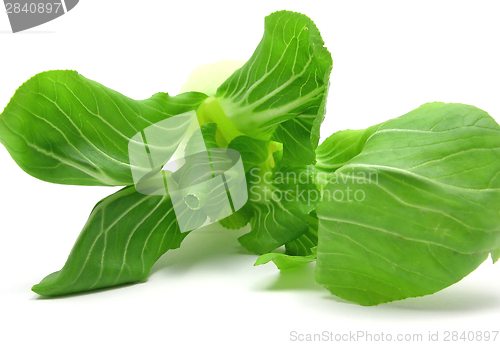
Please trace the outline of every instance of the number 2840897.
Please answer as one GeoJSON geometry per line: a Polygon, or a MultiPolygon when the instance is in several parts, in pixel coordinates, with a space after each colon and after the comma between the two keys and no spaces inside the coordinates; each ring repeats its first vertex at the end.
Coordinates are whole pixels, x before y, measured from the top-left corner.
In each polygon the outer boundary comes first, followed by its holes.
{"type": "Polygon", "coordinates": [[[57,3],[41,3],[33,2],[31,3],[6,3],[5,5],[6,9],[6,13],[10,14],[14,13],[15,14],[19,14],[26,13],[24,14],[32,13],[30,14],[39,13],[58,13],[63,10],[61,2],[57,3]]]}

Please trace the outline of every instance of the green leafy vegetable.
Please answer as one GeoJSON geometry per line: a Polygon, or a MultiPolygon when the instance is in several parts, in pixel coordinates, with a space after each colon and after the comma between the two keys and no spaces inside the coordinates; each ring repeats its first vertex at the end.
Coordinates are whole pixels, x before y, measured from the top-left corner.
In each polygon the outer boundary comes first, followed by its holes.
{"type": "Polygon", "coordinates": [[[231,141],[228,146],[230,148],[236,150],[241,154],[245,168],[245,171],[248,171],[252,168],[258,166],[262,164],[268,160],[270,154],[270,150],[269,143],[266,141],[256,140],[246,136],[238,136],[231,141]]]}
{"type": "Polygon", "coordinates": [[[310,254],[306,256],[292,256],[282,253],[275,253],[275,252],[264,254],[259,257],[254,265],[256,266],[268,263],[268,262],[273,261],[277,267],[281,270],[286,270],[295,268],[303,266],[315,261],[316,259],[316,251],[314,247],[310,254]]]}
{"type": "MultiPolygon", "coordinates": [[[[60,270],[49,275],[31,289],[35,292],[45,296],[52,296],[90,290],[145,280],[149,274],[152,266],[166,251],[177,248],[189,232],[181,233],[170,196],[145,195],[137,192],[134,186],[129,186],[102,200],[96,205],[72,250],[64,267],[60,270]]],[[[194,211],[185,206],[180,217],[185,218],[196,227],[201,227],[205,221],[206,213],[194,211]]],[[[213,140],[217,128],[213,122],[202,126],[200,132],[203,136],[208,148],[216,147],[213,140]]],[[[187,155],[194,150],[198,141],[193,139],[187,145],[185,149],[187,155]]],[[[197,159],[187,162],[186,167],[196,169],[197,159]]],[[[214,162],[214,169],[222,169],[221,165],[214,162]]],[[[181,178],[188,178],[190,174],[180,174],[181,178]]],[[[151,183],[153,188],[158,188],[157,184],[151,183]]]]}
{"type": "Polygon", "coordinates": [[[188,233],[180,233],[173,207],[169,197],[165,196],[144,195],[137,192],[132,185],[104,199],[96,205],[74,246],[64,267],[60,270],[49,275],[31,289],[35,292],[45,296],[55,296],[74,292],[85,291],[127,283],[141,281],[147,278],[153,264],[168,250],[177,248],[188,233]]]}
{"type": "Polygon", "coordinates": [[[72,71],[53,71],[37,74],[18,89],[0,117],[0,141],[23,170],[41,180],[62,184],[127,186],[96,204],[62,269],[49,275],[32,289],[40,295],[55,296],[145,280],[157,259],[170,249],[178,248],[188,232],[216,221],[229,230],[249,226],[249,231],[238,240],[249,251],[260,255],[255,266],[273,261],[281,271],[315,262],[315,281],[337,296],[362,305],[372,305],[435,293],[461,280],[490,256],[495,263],[500,259],[500,126],[483,110],[464,104],[428,103],[403,116],[363,130],[347,130],[334,133],[318,147],[320,127],[324,117],[332,60],[315,24],[306,15],[281,10],[266,17],[263,38],[247,63],[228,60],[195,69],[177,97],[162,92],[142,101],[132,100],[72,71]],[[152,160],[158,152],[165,153],[160,160],[152,160]],[[136,152],[143,152],[139,160],[131,159],[136,152]]]}
{"type": "MultiPolygon", "coordinates": [[[[80,75],[74,71],[50,71],[38,74],[23,84],[16,92],[0,117],[0,140],[20,167],[29,174],[42,180],[59,184],[124,186],[133,184],[128,152],[128,145],[132,137],[145,128],[170,117],[197,109],[207,96],[200,93],[187,93],[172,97],[165,93],[157,93],[147,100],[135,101],[80,75]]],[[[182,131],[173,128],[170,135],[175,136],[182,131]]]]}
{"type": "MultiPolygon", "coordinates": [[[[458,104],[429,103],[405,115],[357,133],[358,139],[354,141],[353,132],[335,134],[320,147],[323,152],[336,147],[338,152],[350,152],[355,155],[328,177],[329,181],[317,210],[319,221],[318,259],[316,269],[316,281],[340,297],[364,305],[370,305],[434,293],[458,281],[471,272],[488,257],[488,253],[500,247],[500,220],[497,213],[500,208],[500,126],[485,112],[474,107],[458,104]],[[352,191],[351,201],[347,200],[348,190],[352,191]]],[[[335,159],[326,159],[320,164],[327,170],[345,160],[340,153],[335,159]]]]}
{"type": "Polygon", "coordinates": [[[317,246],[318,242],[318,219],[315,211],[313,211],[307,216],[308,230],[304,234],[293,241],[286,243],[285,247],[286,249],[286,254],[294,256],[308,256],[312,254],[312,250],[317,246]]]}
{"type": "Polygon", "coordinates": [[[262,168],[254,168],[247,175],[247,182],[249,189],[249,199],[247,207],[253,210],[254,216],[250,221],[251,231],[238,239],[241,245],[251,252],[261,254],[269,252],[302,236],[308,229],[307,215],[315,208],[319,200],[319,192],[314,183],[312,166],[300,167],[285,167],[281,166],[280,150],[274,154],[275,167],[269,170],[262,168]]]}
{"type": "Polygon", "coordinates": [[[324,117],[329,75],[332,67],[332,59],[315,24],[306,16],[285,11],[281,11],[272,14],[266,18],[264,35],[254,54],[242,67],[237,70],[219,87],[215,96],[223,111],[239,131],[255,139],[268,140],[272,138],[285,144],[283,157],[285,165],[299,165],[312,164],[316,161],[314,152],[319,140],[319,128],[324,117]]]}

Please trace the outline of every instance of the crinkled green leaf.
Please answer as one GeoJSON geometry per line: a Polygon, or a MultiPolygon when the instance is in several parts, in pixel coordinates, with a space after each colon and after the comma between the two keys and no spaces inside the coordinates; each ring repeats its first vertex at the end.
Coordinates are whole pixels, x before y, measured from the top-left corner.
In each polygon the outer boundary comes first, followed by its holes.
{"type": "Polygon", "coordinates": [[[49,275],[31,289],[35,292],[45,296],[54,296],[90,290],[127,283],[137,282],[146,279],[154,263],[168,250],[177,248],[188,233],[180,233],[173,207],[169,196],[156,196],[139,194],[132,185],[104,199],[96,205],[75,244],[63,268],[49,275]]]}
{"type": "MultiPolygon", "coordinates": [[[[270,163],[275,164],[272,152],[278,147],[277,143],[264,141],[251,138],[247,136],[238,136],[229,143],[228,147],[232,149],[236,150],[240,153],[246,172],[253,168],[263,166],[269,166],[270,163]]],[[[248,202],[245,206],[230,216],[218,222],[223,226],[228,229],[239,229],[247,225],[255,214],[253,207],[248,202]]],[[[251,183],[247,183],[248,188],[252,186],[254,181],[250,174],[246,179],[251,183]]]]}
{"type": "Polygon", "coordinates": [[[496,252],[500,247],[500,137],[500,126],[485,112],[472,106],[460,104],[428,103],[405,115],[366,130],[371,133],[367,138],[365,131],[337,133],[323,143],[319,151],[336,155],[346,137],[360,150],[350,148],[355,155],[349,160],[344,156],[345,165],[339,167],[325,155],[319,161],[320,165],[332,164],[335,172],[324,177],[329,183],[324,189],[322,202],[318,206],[319,229],[318,256],[315,274],[316,281],[341,298],[364,305],[370,305],[430,294],[456,283],[480,265],[492,251],[496,252]],[[355,132],[364,139],[351,138],[355,132]]]}
{"type": "Polygon", "coordinates": [[[295,268],[303,266],[308,264],[316,260],[316,248],[311,248],[311,254],[306,256],[295,256],[289,255],[282,253],[277,253],[273,252],[264,254],[259,257],[253,266],[263,265],[271,261],[273,261],[279,270],[286,270],[295,268]]]}
{"type": "MultiPolygon", "coordinates": [[[[57,70],[38,74],[23,84],[16,92],[3,112],[0,116],[0,140],[20,167],[34,177],[54,183],[82,185],[129,185],[133,184],[128,153],[128,145],[131,138],[140,131],[160,121],[181,113],[196,110],[207,96],[200,93],[187,93],[172,97],[165,93],[157,93],[148,99],[139,101],[131,99],[94,81],[88,79],[74,71],[57,70]]],[[[179,130],[172,128],[172,136],[179,130]]]]}
{"type": "Polygon", "coordinates": [[[284,143],[284,165],[307,165],[315,162],[315,151],[319,138],[319,128],[324,116],[329,77],[332,65],[331,55],[323,45],[324,43],[316,26],[307,16],[289,11],[278,11],[266,17],[264,35],[260,43],[251,58],[219,87],[215,96],[223,111],[241,133],[256,139],[269,140],[273,138],[284,143]]]}
{"type": "MultiPolygon", "coordinates": [[[[279,124],[273,136],[273,139],[284,144],[283,161],[284,165],[296,166],[306,164],[315,164],[315,150],[318,146],[320,135],[320,126],[324,119],[325,111],[325,105],[324,103],[319,106],[317,110],[310,108],[309,112],[314,114],[305,113],[283,123],[279,124]]],[[[326,102],[326,97],[323,101],[326,102]]]]}
{"type": "Polygon", "coordinates": [[[253,139],[247,136],[238,136],[229,143],[228,148],[236,150],[240,153],[246,171],[250,170],[251,168],[260,164],[266,161],[270,154],[269,147],[270,143],[266,141],[259,140],[253,139]]]}
{"type": "Polygon", "coordinates": [[[252,208],[247,204],[237,211],[229,216],[219,221],[220,225],[227,229],[234,230],[239,229],[247,225],[250,221],[254,214],[252,208]]]}
{"type": "Polygon", "coordinates": [[[308,230],[301,236],[293,241],[289,242],[285,244],[286,254],[294,256],[307,256],[312,254],[312,248],[316,247],[318,243],[318,219],[315,211],[312,211],[307,217],[308,226],[308,230]]]}
{"type": "Polygon", "coordinates": [[[254,168],[247,173],[248,193],[248,207],[253,211],[254,215],[250,221],[251,231],[239,238],[240,244],[248,250],[258,254],[267,253],[302,236],[308,229],[307,215],[315,208],[319,200],[319,193],[315,185],[313,176],[314,172],[312,166],[298,167],[287,167],[279,166],[281,152],[274,153],[275,161],[279,163],[274,169],[269,171],[259,168],[254,168]]]}
{"type": "Polygon", "coordinates": [[[361,130],[348,130],[340,131],[329,137],[317,148],[316,152],[317,162],[315,167],[319,173],[320,171],[319,178],[326,176],[322,173],[333,173],[339,168],[343,166],[350,160],[361,152],[367,140],[381,125],[377,125],[367,129],[361,130]]]}

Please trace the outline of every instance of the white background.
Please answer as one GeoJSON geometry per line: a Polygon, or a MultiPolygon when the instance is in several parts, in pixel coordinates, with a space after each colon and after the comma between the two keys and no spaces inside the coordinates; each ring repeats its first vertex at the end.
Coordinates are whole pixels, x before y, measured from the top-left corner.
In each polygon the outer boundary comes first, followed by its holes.
{"type": "MultiPolygon", "coordinates": [[[[261,38],[264,16],[279,9],[295,10],[310,16],[318,26],[334,60],[327,116],[322,128],[323,138],[337,130],[363,128],[406,113],[424,103],[433,101],[456,102],[476,105],[500,120],[500,36],[499,1],[229,1],[111,1],[83,0],[64,17],[22,33],[11,34],[6,13],[0,13],[0,110],[6,105],[18,86],[38,72],[55,69],[72,69],[132,98],[144,99],[159,91],[175,94],[194,66],[227,58],[248,59],[261,38]]],[[[232,232],[213,227],[193,232],[178,249],[159,259],[147,283],[67,297],[44,300],[31,292],[30,287],[48,274],[61,268],[79,232],[95,203],[117,188],[59,186],[36,180],[23,172],[0,145],[0,179],[2,183],[0,202],[0,343],[11,344],[49,341],[54,344],[192,344],[197,343],[288,344],[291,330],[303,333],[365,331],[376,333],[420,333],[454,331],[500,330],[500,267],[492,265],[489,259],[476,271],[454,286],[433,295],[374,307],[362,307],[341,301],[313,283],[313,267],[280,274],[273,265],[253,267],[256,256],[246,253],[236,241],[248,229],[232,232]]]]}

